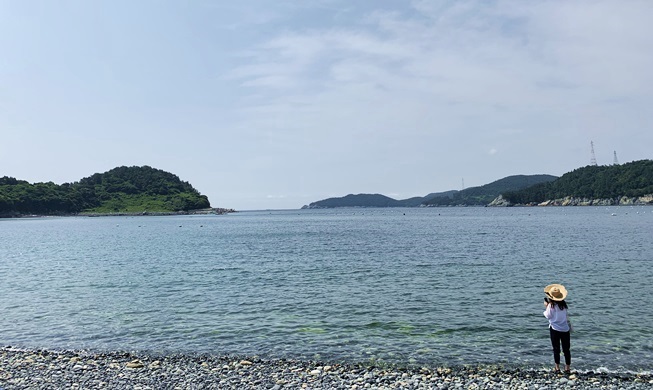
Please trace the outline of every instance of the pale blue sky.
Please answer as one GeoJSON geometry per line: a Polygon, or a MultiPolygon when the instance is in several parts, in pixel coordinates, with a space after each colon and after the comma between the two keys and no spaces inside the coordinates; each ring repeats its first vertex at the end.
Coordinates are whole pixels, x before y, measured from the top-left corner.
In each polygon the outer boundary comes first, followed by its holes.
{"type": "Polygon", "coordinates": [[[30,181],[70,182],[123,165],[147,165],[175,173],[209,197],[213,206],[243,210],[297,208],[316,200],[353,193],[380,193],[400,199],[453,189],[482,185],[513,174],[563,174],[590,163],[590,141],[594,141],[598,164],[612,164],[615,149],[621,162],[653,158],[653,1],[333,1],[36,1],[0,0],[0,174],[30,181]]]}

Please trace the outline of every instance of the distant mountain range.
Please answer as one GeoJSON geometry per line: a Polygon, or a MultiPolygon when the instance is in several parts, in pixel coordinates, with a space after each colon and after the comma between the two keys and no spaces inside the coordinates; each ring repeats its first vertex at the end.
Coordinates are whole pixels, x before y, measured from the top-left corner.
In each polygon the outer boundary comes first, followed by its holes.
{"type": "Polygon", "coordinates": [[[551,182],[559,178],[551,175],[513,175],[479,187],[471,187],[460,191],[456,190],[434,193],[421,197],[414,197],[402,200],[397,200],[381,194],[350,194],[346,196],[330,198],[314,202],[302,207],[302,209],[354,207],[404,207],[475,205],[486,205],[504,192],[520,190],[541,183],[551,182]]]}

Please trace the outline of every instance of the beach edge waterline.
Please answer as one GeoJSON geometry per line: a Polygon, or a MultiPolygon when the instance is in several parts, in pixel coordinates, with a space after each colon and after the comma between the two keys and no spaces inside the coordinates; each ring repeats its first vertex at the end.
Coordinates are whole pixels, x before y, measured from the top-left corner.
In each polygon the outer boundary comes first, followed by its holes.
{"type": "Polygon", "coordinates": [[[50,389],[78,387],[83,388],[172,388],[210,388],[225,389],[238,388],[261,389],[302,388],[351,388],[393,389],[397,388],[424,389],[453,387],[476,388],[564,387],[572,385],[577,389],[609,388],[613,386],[633,388],[650,388],[653,384],[653,375],[649,373],[588,372],[555,373],[549,368],[508,367],[501,365],[473,365],[442,367],[398,365],[394,364],[344,363],[286,359],[264,359],[244,356],[201,354],[152,354],[136,352],[105,352],[62,350],[23,349],[11,347],[0,347],[0,390],[31,388],[50,389]]]}

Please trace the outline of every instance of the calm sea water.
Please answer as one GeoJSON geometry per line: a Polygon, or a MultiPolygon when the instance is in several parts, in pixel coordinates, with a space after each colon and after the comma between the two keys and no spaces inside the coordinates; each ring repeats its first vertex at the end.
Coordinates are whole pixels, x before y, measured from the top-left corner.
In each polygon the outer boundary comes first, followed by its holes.
{"type": "Polygon", "coordinates": [[[238,213],[222,216],[55,218],[0,220],[0,344],[31,348],[117,350],[256,355],[269,358],[292,358],[358,362],[376,362],[456,365],[497,362],[537,367],[552,364],[546,319],[542,316],[543,286],[553,282],[565,284],[570,292],[568,300],[575,329],[572,339],[573,364],[577,369],[651,370],[653,357],[653,207],[580,207],[576,208],[466,208],[306,210],[238,213]]]}

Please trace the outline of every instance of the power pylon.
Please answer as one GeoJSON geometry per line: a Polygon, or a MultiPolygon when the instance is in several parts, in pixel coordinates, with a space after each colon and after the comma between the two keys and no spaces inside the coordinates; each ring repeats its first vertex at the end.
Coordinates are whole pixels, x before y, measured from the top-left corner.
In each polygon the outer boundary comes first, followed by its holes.
{"type": "Polygon", "coordinates": [[[616,151],[614,151],[614,156],[613,165],[619,165],[619,163],[617,157],[616,151]]]}
{"type": "Polygon", "coordinates": [[[594,150],[593,141],[591,141],[591,156],[590,165],[597,166],[597,163],[594,150]]]}

